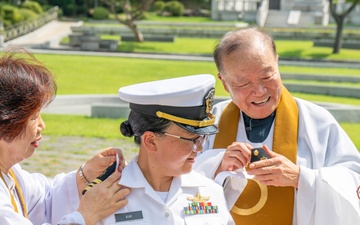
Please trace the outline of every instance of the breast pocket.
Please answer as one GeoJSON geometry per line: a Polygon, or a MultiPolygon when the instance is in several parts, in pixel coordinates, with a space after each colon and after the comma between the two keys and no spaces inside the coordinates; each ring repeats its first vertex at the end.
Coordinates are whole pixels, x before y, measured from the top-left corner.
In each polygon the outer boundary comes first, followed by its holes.
{"type": "Polygon", "coordinates": [[[222,221],[221,217],[216,215],[193,215],[185,217],[185,224],[188,225],[226,225],[227,223],[227,221],[222,221]]]}

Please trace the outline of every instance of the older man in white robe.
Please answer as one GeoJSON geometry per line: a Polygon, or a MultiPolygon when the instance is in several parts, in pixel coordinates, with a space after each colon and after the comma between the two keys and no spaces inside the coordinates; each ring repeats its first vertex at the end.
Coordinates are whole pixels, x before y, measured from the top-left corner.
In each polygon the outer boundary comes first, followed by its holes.
{"type": "MultiPolygon", "coordinates": [[[[209,138],[202,149],[216,149],[204,151],[198,157],[194,169],[200,171],[205,175],[215,179],[225,173],[229,173],[242,179],[249,178],[248,183],[238,199],[231,199],[236,202],[231,211],[236,224],[254,225],[259,224],[309,225],[322,224],[332,225],[347,224],[360,224],[360,154],[347,135],[328,111],[312,103],[292,97],[282,83],[278,67],[278,58],[274,42],[269,34],[256,27],[230,32],[223,37],[215,49],[214,58],[219,72],[218,76],[227,92],[230,92],[231,100],[216,104],[212,112],[216,115],[219,133],[209,138]],[[263,147],[268,159],[251,162],[254,147],[263,147]]],[[[226,192],[234,188],[234,178],[224,184],[226,192]]]]}

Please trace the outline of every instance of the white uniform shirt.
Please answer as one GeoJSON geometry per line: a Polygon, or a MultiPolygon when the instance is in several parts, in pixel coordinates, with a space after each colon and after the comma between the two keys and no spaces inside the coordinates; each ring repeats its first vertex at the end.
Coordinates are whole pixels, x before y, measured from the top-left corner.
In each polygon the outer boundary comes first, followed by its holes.
{"type": "Polygon", "coordinates": [[[211,225],[234,224],[226,204],[222,187],[212,180],[200,175],[196,172],[192,172],[173,179],[166,202],[163,201],[159,195],[148,183],[142,173],[137,163],[136,156],[123,170],[120,184],[131,188],[130,194],[126,197],[129,201],[126,206],[118,210],[112,215],[103,220],[97,224],[106,225],[115,224],[144,225],[148,224],[157,225],[198,225],[207,224],[211,225]],[[183,210],[191,201],[187,200],[188,197],[193,197],[198,191],[201,196],[210,196],[209,202],[214,206],[218,206],[218,213],[214,214],[207,214],[185,215],[183,210]]]}
{"type": "Polygon", "coordinates": [[[41,174],[35,173],[31,174],[26,171],[22,170],[19,164],[15,164],[12,168],[22,190],[25,202],[27,207],[29,219],[27,219],[20,213],[15,212],[12,205],[8,189],[2,180],[0,183],[0,225],[18,225],[63,224],[76,223],[81,225],[86,223],[80,213],[75,212],[79,203],[79,200],[76,181],[76,170],[68,174],[60,174],[55,177],[53,182],[48,181],[46,177],[41,174]]]}
{"type": "MultiPolygon", "coordinates": [[[[295,194],[294,218],[293,225],[309,225],[322,224],[333,225],[346,224],[351,225],[360,224],[360,154],[348,136],[329,112],[325,109],[315,104],[296,98],[299,111],[299,122],[297,163],[300,167],[300,174],[298,188],[295,194]]],[[[213,178],[214,173],[222,158],[224,150],[206,151],[198,157],[194,166],[194,170],[201,169],[203,175],[213,178]]],[[[247,139],[242,116],[240,115],[237,136],[237,141],[246,142],[247,139]]],[[[221,102],[214,106],[213,111],[218,121],[223,110],[230,101],[221,102]]],[[[215,135],[211,135],[207,140],[204,146],[204,150],[211,149],[214,143],[215,135]]],[[[262,144],[266,144],[272,150],[273,126],[268,137],[262,144]]]]}

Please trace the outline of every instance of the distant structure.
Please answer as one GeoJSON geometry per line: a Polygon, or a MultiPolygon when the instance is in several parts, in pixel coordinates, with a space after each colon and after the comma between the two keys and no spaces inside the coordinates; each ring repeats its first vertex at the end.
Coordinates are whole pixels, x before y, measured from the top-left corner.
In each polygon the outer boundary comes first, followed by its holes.
{"type": "MultiPolygon", "coordinates": [[[[256,24],[260,26],[283,27],[288,27],[295,26],[301,27],[313,25],[327,26],[332,19],[329,8],[329,0],[212,0],[211,16],[213,20],[234,21],[241,20],[245,22],[256,24]]],[[[355,24],[360,24],[360,15],[359,8],[358,6],[349,17],[347,22],[355,24]]],[[[345,0],[342,0],[342,5],[338,6],[340,10],[346,6],[345,0]]]]}

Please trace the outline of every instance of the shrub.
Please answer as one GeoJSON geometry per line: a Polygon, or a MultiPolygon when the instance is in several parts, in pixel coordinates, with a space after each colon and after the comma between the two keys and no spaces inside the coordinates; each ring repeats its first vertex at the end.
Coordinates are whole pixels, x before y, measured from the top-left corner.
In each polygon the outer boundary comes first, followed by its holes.
{"type": "Polygon", "coordinates": [[[182,16],[184,13],[185,8],[183,4],[177,1],[170,1],[165,3],[165,11],[169,12],[174,16],[182,16]]]}
{"type": "Polygon", "coordinates": [[[17,23],[23,20],[23,16],[20,14],[19,9],[13,6],[9,5],[3,5],[1,9],[1,13],[4,24],[6,26],[17,23]]]}
{"type": "Polygon", "coordinates": [[[38,17],[38,14],[31,10],[26,8],[22,8],[18,10],[20,11],[19,12],[22,16],[25,21],[30,20],[32,20],[38,17]]]}
{"type": "Polygon", "coordinates": [[[153,8],[157,15],[161,15],[165,8],[165,2],[163,1],[156,1],[153,6],[153,8]]]}
{"type": "Polygon", "coordinates": [[[22,8],[28,9],[38,14],[41,14],[43,12],[43,8],[42,7],[38,2],[30,1],[25,1],[21,4],[21,8],[22,8]]]}
{"type": "Polygon", "coordinates": [[[105,8],[103,7],[98,7],[94,9],[93,14],[93,18],[98,20],[107,19],[108,19],[109,15],[109,11],[105,8]]]}
{"type": "Polygon", "coordinates": [[[63,9],[63,15],[66,16],[75,16],[77,11],[79,7],[75,4],[70,4],[66,5],[63,9]]]}

